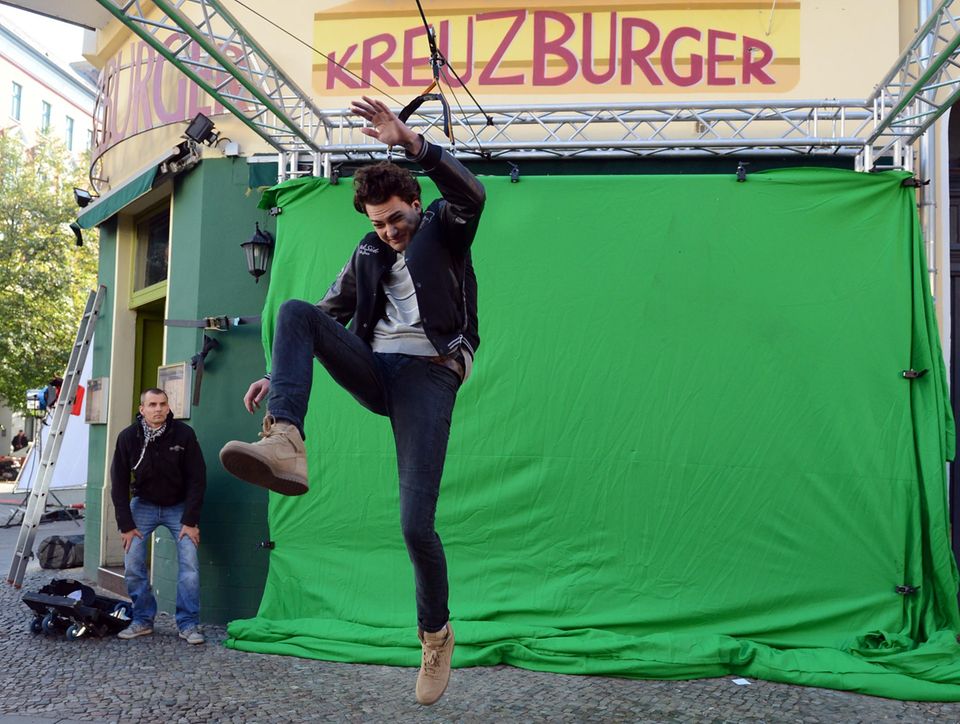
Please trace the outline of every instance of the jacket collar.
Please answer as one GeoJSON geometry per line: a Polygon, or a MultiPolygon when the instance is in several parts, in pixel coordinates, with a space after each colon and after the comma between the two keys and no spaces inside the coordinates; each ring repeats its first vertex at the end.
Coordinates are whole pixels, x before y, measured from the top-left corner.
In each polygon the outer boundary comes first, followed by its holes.
{"type": "MultiPolygon", "coordinates": [[[[139,435],[143,436],[143,421],[144,419],[142,414],[138,412],[136,416],[137,427],[139,435]]],[[[167,413],[168,414],[164,422],[168,426],[167,428],[169,431],[170,423],[174,420],[174,416],[172,410],[167,413]]],[[[166,431],[163,433],[166,434],[166,431]]]]}
{"type": "Polygon", "coordinates": [[[396,262],[398,254],[396,251],[380,239],[376,232],[370,232],[366,238],[360,243],[373,245],[377,250],[376,257],[376,261],[384,271],[393,266],[396,262]]]}

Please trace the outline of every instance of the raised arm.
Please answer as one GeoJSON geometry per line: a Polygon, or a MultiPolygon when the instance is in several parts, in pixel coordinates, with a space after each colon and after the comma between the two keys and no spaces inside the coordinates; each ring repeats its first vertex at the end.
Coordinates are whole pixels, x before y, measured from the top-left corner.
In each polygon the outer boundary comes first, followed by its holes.
{"type": "Polygon", "coordinates": [[[408,159],[419,164],[436,185],[446,203],[441,210],[441,221],[446,224],[466,225],[479,219],[485,203],[485,191],[483,186],[472,173],[447,151],[436,145],[423,141],[419,153],[415,155],[407,154],[408,159]]]}

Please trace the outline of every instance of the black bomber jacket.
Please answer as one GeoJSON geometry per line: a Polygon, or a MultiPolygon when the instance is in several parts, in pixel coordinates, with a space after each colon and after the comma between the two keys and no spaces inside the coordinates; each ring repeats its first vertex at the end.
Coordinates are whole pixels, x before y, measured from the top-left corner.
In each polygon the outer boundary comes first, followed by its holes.
{"type": "MultiPolygon", "coordinates": [[[[485,191],[479,181],[456,159],[440,147],[424,141],[419,154],[407,158],[420,164],[424,171],[436,184],[442,196],[424,209],[419,226],[405,251],[406,264],[412,279],[426,336],[440,355],[452,354],[464,347],[473,357],[479,345],[477,306],[477,282],[472,263],[470,251],[485,201],[485,191]]],[[[360,242],[349,261],[317,306],[369,343],[377,323],[384,316],[385,296],[381,280],[396,262],[397,253],[380,239],[375,232],[369,232],[360,242]]]]}
{"type": "Polygon", "coordinates": [[[206,469],[201,449],[193,429],[185,423],[174,419],[172,412],[167,415],[166,430],[143,450],[144,437],[139,414],[135,423],[119,433],[111,466],[111,498],[115,509],[116,519],[121,532],[127,532],[136,528],[130,508],[131,486],[133,495],[160,506],[169,506],[186,502],[181,524],[189,526],[198,526],[206,482],[206,469]],[[143,458],[137,466],[142,450],[143,458]]]}

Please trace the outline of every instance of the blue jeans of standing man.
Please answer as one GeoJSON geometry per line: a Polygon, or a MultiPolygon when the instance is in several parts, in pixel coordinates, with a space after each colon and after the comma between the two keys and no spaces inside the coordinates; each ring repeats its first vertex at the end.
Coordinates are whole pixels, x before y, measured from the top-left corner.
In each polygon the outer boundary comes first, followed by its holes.
{"type": "Polygon", "coordinates": [[[314,356],[337,382],[370,411],[390,418],[396,445],[399,477],[401,529],[414,570],[419,628],[429,632],[439,631],[449,619],[447,569],[442,543],[433,526],[454,404],[461,380],[455,371],[418,356],[374,353],[368,344],[309,302],[290,300],[281,305],[275,330],[269,411],[275,418],[293,423],[302,431],[312,382],[314,356]]]}
{"type": "Polygon", "coordinates": [[[199,563],[197,547],[187,535],[178,541],[185,504],[170,506],[159,506],[134,496],[131,502],[131,510],[135,524],[143,538],[134,538],[124,558],[126,587],[133,603],[132,621],[136,623],[152,624],[157,612],[157,603],[149,582],[146,558],[150,536],[160,526],[166,527],[176,543],[178,552],[178,572],[176,606],[176,622],[179,630],[184,631],[199,625],[200,592],[199,575],[199,563]]]}

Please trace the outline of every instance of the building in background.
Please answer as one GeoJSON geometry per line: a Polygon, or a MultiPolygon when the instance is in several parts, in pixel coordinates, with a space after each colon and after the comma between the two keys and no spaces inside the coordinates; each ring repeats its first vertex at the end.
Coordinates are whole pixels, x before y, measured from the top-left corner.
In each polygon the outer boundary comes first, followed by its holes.
{"type": "Polygon", "coordinates": [[[93,138],[93,113],[96,97],[96,73],[88,63],[80,61],[69,63],[58,56],[56,48],[48,47],[42,38],[34,38],[19,26],[12,10],[0,6],[0,123],[4,133],[17,132],[29,146],[35,143],[40,132],[47,132],[63,140],[67,149],[78,156],[92,147],[93,138]]]}

